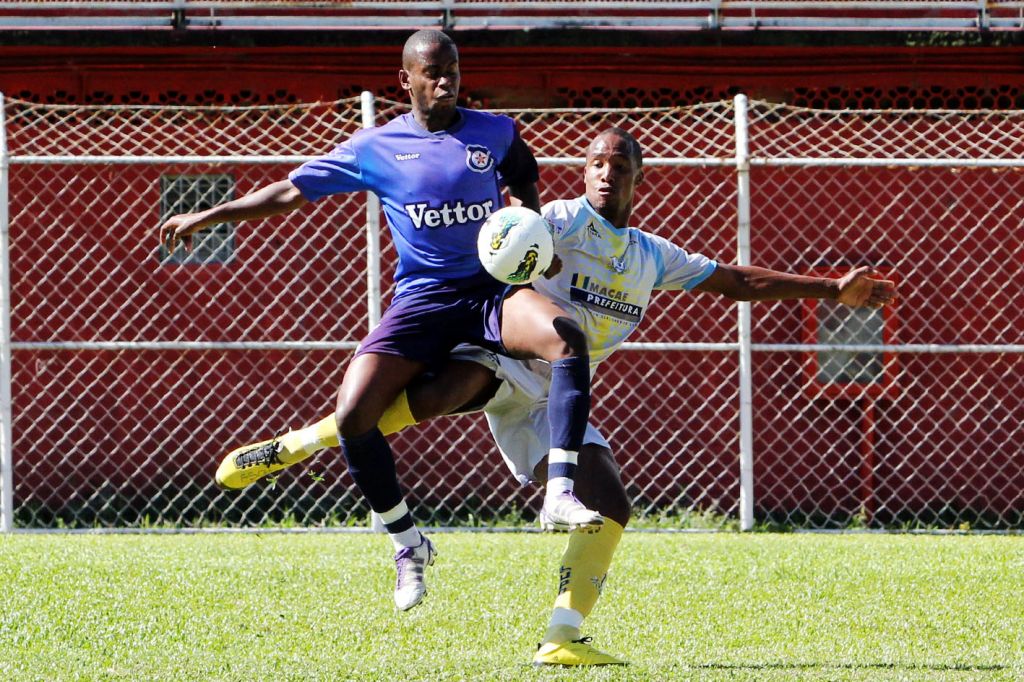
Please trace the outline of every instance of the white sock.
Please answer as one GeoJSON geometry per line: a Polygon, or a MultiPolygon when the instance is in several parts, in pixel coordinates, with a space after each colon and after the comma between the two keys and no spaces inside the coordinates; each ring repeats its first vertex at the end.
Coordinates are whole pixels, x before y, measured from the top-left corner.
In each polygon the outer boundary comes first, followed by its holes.
{"type": "Polygon", "coordinates": [[[556,448],[552,448],[549,452],[548,459],[548,469],[549,475],[546,487],[546,497],[555,497],[566,491],[570,492],[574,491],[574,479],[578,458],[578,452],[556,448]]]}
{"type": "Polygon", "coordinates": [[[338,446],[337,427],[335,417],[331,415],[311,425],[286,433],[279,439],[283,447],[280,456],[283,462],[290,464],[299,462],[326,448],[338,446]]]}
{"type": "Polygon", "coordinates": [[[581,627],[584,617],[579,611],[564,607],[555,607],[552,613],[548,628],[543,641],[548,642],[560,643],[581,639],[581,627]]]}
{"type": "Polygon", "coordinates": [[[401,521],[407,517],[411,522],[411,516],[404,500],[393,508],[378,515],[383,522],[396,551],[406,547],[418,547],[422,541],[422,537],[418,529],[413,524],[401,531],[392,531],[389,527],[401,521]]]}

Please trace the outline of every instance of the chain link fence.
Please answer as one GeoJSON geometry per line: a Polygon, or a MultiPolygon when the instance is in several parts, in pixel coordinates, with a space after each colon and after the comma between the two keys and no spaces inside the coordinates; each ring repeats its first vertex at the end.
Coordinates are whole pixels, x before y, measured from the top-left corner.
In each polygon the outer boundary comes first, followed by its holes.
{"type": "MultiPolygon", "coordinates": [[[[871,328],[838,325],[838,334],[814,323],[812,307],[784,303],[760,307],[754,327],[755,342],[766,344],[754,368],[754,384],[777,389],[758,392],[755,404],[757,447],[756,501],[766,518],[816,527],[856,523],[874,526],[1020,528],[1024,503],[1021,388],[1024,377],[1020,343],[1021,313],[1011,302],[1022,292],[1019,275],[1024,256],[1018,232],[1021,213],[1022,111],[816,111],[761,104],[751,110],[753,251],[765,265],[810,270],[867,262],[876,264],[899,280],[900,302],[871,328]],[[872,341],[890,346],[874,356],[875,367],[856,377],[827,370],[819,350],[782,348],[803,317],[804,343],[872,341]],[[842,386],[826,384],[838,376],[842,386]]],[[[839,357],[857,363],[854,352],[839,357]]]]}
{"type": "MultiPolygon", "coordinates": [[[[786,302],[737,305],[706,294],[659,293],[631,344],[602,367],[594,386],[593,418],[611,440],[637,513],[650,521],[717,527],[781,524],[802,527],[1020,527],[1023,508],[1021,314],[1017,305],[1022,248],[1015,229],[1020,207],[1021,112],[821,111],[739,100],[681,108],[512,111],[540,162],[542,200],[582,194],[582,154],[593,133],[616,124],[635,133],[647,155],[633,223],[712,257],[803,273],[836,273],[870,262],[898,280],[901,300],[889,311],[857,313],[823,303],[786,302]]],[[[334,450],[241,493],[221,493],[211,477],[224,451],[329,415],[350,354],[390,298],[394,253],[375,204],[359,194],[330,198],[284,218],[211,228],[191,256],[171,255],[157,243],[156,229],[165,216],[245,194],[344,139],[371,119],[379,123],[407,110],[404,104],[355,98],[328,103],[255,107],[69,106],[6,100],[3,178],[9,247],[8,326],[1,338],[11,398],[4,408],[2,508],[9,528],[364,524],[369,511],[334,450]]],[[[480,417],[438,419],[392,438],[399,471],[418,522],[428,525],[505,524],[534,519],[541,489],[519,487],[506,472],[480,417]]]]}

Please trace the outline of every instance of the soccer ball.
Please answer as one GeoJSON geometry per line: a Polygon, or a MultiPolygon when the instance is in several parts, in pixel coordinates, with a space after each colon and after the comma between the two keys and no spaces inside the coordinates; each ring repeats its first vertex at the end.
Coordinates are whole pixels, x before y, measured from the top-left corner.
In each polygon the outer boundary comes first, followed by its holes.
{"type": "Polygon", "coordinates": [[[481,227],[477,243],[480,261],[487,272],[500,281],[510,284],[526,284],[535,281],[550,267],[553,256],[553,240],[547,223],[538,213],[523,207],[505,207],[491,214],[481,227]]]}

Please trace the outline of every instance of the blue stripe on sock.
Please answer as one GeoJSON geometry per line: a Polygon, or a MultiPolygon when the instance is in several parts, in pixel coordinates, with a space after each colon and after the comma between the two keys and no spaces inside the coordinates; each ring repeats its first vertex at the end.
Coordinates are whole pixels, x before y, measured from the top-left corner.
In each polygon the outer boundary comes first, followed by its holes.
{"type": "Polygon", "coordinates": [[[559,477],[574,479],[577,465],[566,462],[558,463],[549,464],[548,469],[548,479],[559,477]]]}

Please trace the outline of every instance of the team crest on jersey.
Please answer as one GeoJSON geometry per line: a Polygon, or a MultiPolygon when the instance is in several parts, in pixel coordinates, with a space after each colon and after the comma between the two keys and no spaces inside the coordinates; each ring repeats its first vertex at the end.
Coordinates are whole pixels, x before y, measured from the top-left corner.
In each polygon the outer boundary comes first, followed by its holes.
{"type": "Polygon", "coordinates": [[[488,148],[484,146],[472,144],[466,146],[467,154],[466,162],[470,170],[481,173],[489,171],[494,166],[494,160],[488,148]]]}

